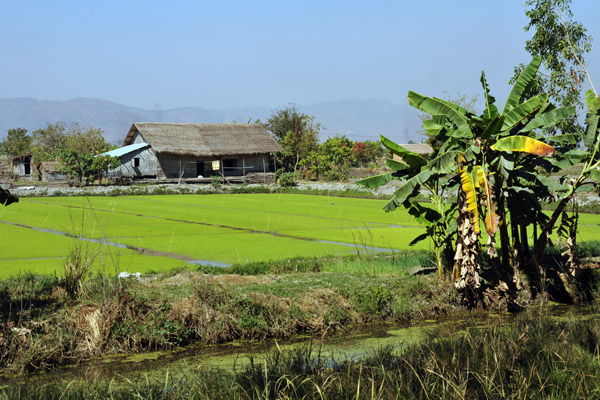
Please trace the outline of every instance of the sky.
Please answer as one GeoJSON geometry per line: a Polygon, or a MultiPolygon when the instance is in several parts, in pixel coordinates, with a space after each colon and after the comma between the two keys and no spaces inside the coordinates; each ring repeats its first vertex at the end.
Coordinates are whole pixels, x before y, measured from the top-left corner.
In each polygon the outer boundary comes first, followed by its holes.
{"type": "MultiPolygon", "coordinates": [[[[399,105],[407,104],[406,95],[409,89],[431,96],[444,96],[446,92],[470,95],[481,93],[480,74],[484,69],[493,93],[502,104],[509,93],[508,81],[516,64],[529,62],[530,57],[524,49],[525,42],[533,34],[522,29],[528,23],[523,0],[339,1],[327,0],[281,1],[241,1],[226,0],[166,1],[88,0],[66,1],[0,0],[0,98],[29,97],[41,100],[66,100],[79,97],[98,98],[130,106],[148,109],[169,109],[188,106],[216,109],[261,106],[274,108],[291,103],[305,105],[344,99],[389,101],[399,105]]],[[[596,0],[574,0],[571,6],[575,20],[583,23],[592,37],[600,41],[600,2],[596,0]]],[[[596,86],[600,86],[600,42],[593,42],[592,53],[587,56],[587,65],[596,86]]]]}

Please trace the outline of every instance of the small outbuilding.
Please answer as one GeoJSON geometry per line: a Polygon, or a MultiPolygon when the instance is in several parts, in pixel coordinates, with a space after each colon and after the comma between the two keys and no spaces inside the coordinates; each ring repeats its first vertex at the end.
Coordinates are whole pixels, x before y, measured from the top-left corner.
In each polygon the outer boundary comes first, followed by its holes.
{"type": "Polygon", "coordinates": [[[111,174],[120,173],[122,177],[135,178],[151,177],[173,179],[219,176],[228,177],[243,177],[250,173],[263,173],[274,172],[275,168],[272,154],[282,150],[278,143],[263,126],[255,124],[215,123],[161,123],[146,122],[133,124],[126,137],[121,148],[104,153],[113,156],[119,156],[122,165],[111,174]]]}
{"type": "Polygon", "coordinates": [[[20,180],[32,180],[37,177],[35,165],[33,162],[33,158],[31,154],[25,154],[21,155],[12,157],[13,171],[14,175],[20,180]]]}
{"type": "Polygon", "coordinates": [[[61,170],[62,164],[58,161],[46,161],[39,164],[39,172],[41,176],[41,180],[45,182],[69,182],[69,176],[61,170]]]}

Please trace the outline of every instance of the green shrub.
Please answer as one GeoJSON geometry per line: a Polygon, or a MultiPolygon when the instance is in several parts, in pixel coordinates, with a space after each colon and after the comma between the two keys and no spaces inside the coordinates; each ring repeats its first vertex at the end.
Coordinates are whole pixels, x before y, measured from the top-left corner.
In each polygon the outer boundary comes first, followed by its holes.
{"type": "Polygon", "coordinates": [[[217,188],[221,185],[222,181],[220,176],[216,175],[212,177],[211,182],[211,186],[215,188],[217,188]]]}
{"type": "Polygon", "coordinates": [[[300,178],[300,174],[297,172],[284,172],[280,174],[279,175],[278,184],[283,187],[292,187],[296,186],[300,178]]]}

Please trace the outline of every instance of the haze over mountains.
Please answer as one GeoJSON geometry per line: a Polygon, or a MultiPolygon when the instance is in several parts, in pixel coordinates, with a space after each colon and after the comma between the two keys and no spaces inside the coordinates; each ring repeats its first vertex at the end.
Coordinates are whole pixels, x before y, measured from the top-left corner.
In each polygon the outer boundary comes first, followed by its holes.
{"type": "MultiPolygon", "coordinates": [[[[8,129],[20,127],[25,128],[30,132],[45,126],[47,122],[54,123],[62,120],[67,124],[77,122],[84,126],[101,127],[108,142],[120,145],[133,122],[213,123],[231,122],[246,123],[248,119],[266,121],[274,109],[267,107],[232,108],[219,110],[189,107],[166,110],[148,110],[132,107],[94,98],[78,98],[66,101],[38,100],[30,98],[0,98],[0,139],[5,139],[8,129]]],[[[300,111],[313,116],[325,129],[321,133],[321,140],[337,134],[344,134],[352,140],[378,140],[380,133],[400,143],[406,143],[410,140],[417,142],[423,141],[418,132],[420,124],[417,112],[407,105],[403,106],[380,100],[359,101],[355,100],[342,100],[310,105],[297,105],[300,111]]]]}

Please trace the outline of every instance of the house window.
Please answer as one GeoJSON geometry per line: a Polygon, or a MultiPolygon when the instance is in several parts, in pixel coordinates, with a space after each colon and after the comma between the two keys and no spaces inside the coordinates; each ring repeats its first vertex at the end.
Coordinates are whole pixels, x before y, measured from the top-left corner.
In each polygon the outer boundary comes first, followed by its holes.
{"type": "Polygon", "coordinates": [[[133,158],[133,166],[135,167],[139,167],[140,165],[140,158],[133,158]]]}

